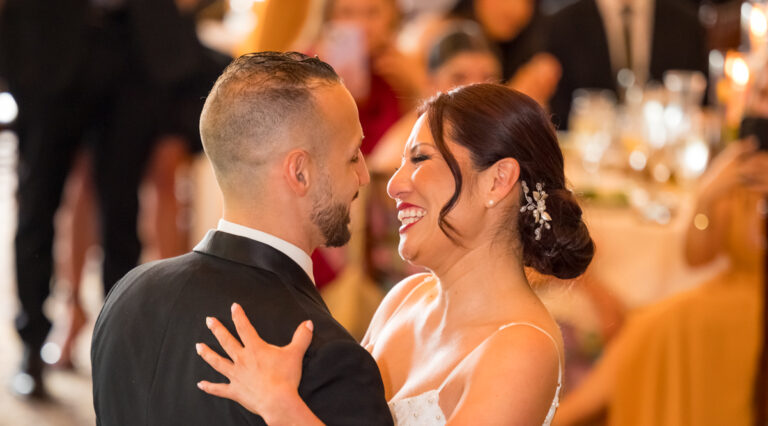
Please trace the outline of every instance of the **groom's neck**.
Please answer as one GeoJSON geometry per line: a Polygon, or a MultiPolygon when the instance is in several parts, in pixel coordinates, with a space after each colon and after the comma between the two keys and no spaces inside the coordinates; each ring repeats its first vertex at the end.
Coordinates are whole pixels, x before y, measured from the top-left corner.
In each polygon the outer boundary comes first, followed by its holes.
{"type": "Polygon", "coordinates": [[[261,207],[238,208],[225,205],[222,218],[227,221],[273,235],[298,247],[310,255],[319,245],[313,241],[307,219],[302,219],[300,215],[296,210],[276,206],[271,208],[261,207]]]}

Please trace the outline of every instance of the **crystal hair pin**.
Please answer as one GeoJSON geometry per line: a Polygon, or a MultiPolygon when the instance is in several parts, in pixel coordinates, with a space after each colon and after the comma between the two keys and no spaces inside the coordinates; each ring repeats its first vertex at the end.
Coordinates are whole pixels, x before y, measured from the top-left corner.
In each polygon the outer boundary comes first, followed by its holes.
{"type": "Polygon", "coordinates": [[[551,227],[550,223],[551,217],[546,210],[546,200],[548,196],[546,192],[543,189],[543,183],[536,183],[536,190],[531,193],[526,182],[525,181],[521,181],[524,194],[527,204],[520,209],[520,213],[528,212],[532,212],[534,218],[534,222],[539,225],[534,231],[535,239],[540,241],[542,228],[549,230],[551,227]]]}

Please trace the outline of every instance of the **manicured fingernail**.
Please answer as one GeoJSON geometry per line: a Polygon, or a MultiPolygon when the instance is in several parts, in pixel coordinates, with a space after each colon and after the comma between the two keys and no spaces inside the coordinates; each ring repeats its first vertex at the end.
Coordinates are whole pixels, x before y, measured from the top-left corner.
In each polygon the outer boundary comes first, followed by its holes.
{"type": "Polygon", "coordinates": [[[213,324],[213,319],[210,317],[206,317],[206,324],[208,328],[212,328],[213,324]]]}
{"type": "Polygon", "coordinates": [[[198,342],[195,346],[198,355],[202,353],[202,345],[199,343],[198,342]]]}
{"type": "Polygon", "coordinates": [[[202,390],[204,389],[204,386],[202,382],[197,382],[197,387],[202,390]]]}
{"type": "Polygon", "coordinates": [[[234,313],[235,311],[239,306],[237,303],[233,303],[231,306],[231,312],[234,313]]]}
{"type": "Polygon", "coordinates": [[[309,320],[305,322],[305,326],[312,332],[314,331],[314,326],[312,321],[310,320],[309,320]]]}

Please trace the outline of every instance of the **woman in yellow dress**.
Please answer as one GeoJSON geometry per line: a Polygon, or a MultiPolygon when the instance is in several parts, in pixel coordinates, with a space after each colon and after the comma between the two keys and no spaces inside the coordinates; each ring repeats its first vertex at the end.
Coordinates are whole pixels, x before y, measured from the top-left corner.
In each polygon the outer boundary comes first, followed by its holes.
{"type": "Polygon", "coordinates": [[[579,424],[607,410],[607,424],[624,426],[751,425],[753,420],[753,395],[762,335],[763,263],[765,252],[765,199],[768,194],[768,153],[759,151],[753,142],[735,142],[719,155],[701,181],[695,216],[686,239],[686,259],[690,265],[702,265],[722,256],[729,258],[729,267],[716,278],[692,290],[682,293],[650,306],[632,316],[585,382],[563,401],[553,424],[579,424]]]}

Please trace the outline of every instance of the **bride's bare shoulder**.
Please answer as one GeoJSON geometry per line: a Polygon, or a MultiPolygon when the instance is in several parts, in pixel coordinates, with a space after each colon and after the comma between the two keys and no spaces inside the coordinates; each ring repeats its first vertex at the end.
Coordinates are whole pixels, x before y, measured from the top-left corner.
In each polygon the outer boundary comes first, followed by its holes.
{"type": "Polygon", "coordinates": [[[388,294],[387,297],[397,298],[398,297],[404,298],[419,286],[434,283],[436,280],[435,274],[428,272],[424,272],[411,275],[405,278],[395,285],[388,294]]]}
{"type": "Polygon", "coordinates": [[[429,285],[435,281],[434,275],[430,273],[419,273],[407,277],[394,286],[387,294],[380,305],[374,317],[374,321],[385,321],[405,302],[409,295],[418,289],[429,285]]]}
{"type": "Polygon", "coordinates": [[[395,312],[417,288],[430,285],[435,279],[433,273],[419,273],[407,277],[394,286],[387,294],[378,308],[370,324],[367,332],[362,342],[363,346],[368,346],[374,339],[383,326],[395,312]]]}
{"type": "Polygon", "coordinates": [[[481,423],[496,424],[541,424],[553,402],[558,385],[561,346],[559,333],[553,337],[551,332],[544,332],[542,328],[532,327],[526,323],[518,323],[502,328],[497,332],[480,347],[470,367],[471,372],[466,377],[465,392],[452,418],[457,424],[463,424],[463,420],[472,420],[484,419],[481,423]],[[517,395],[511,399],[507,395],[517,395]]]}

